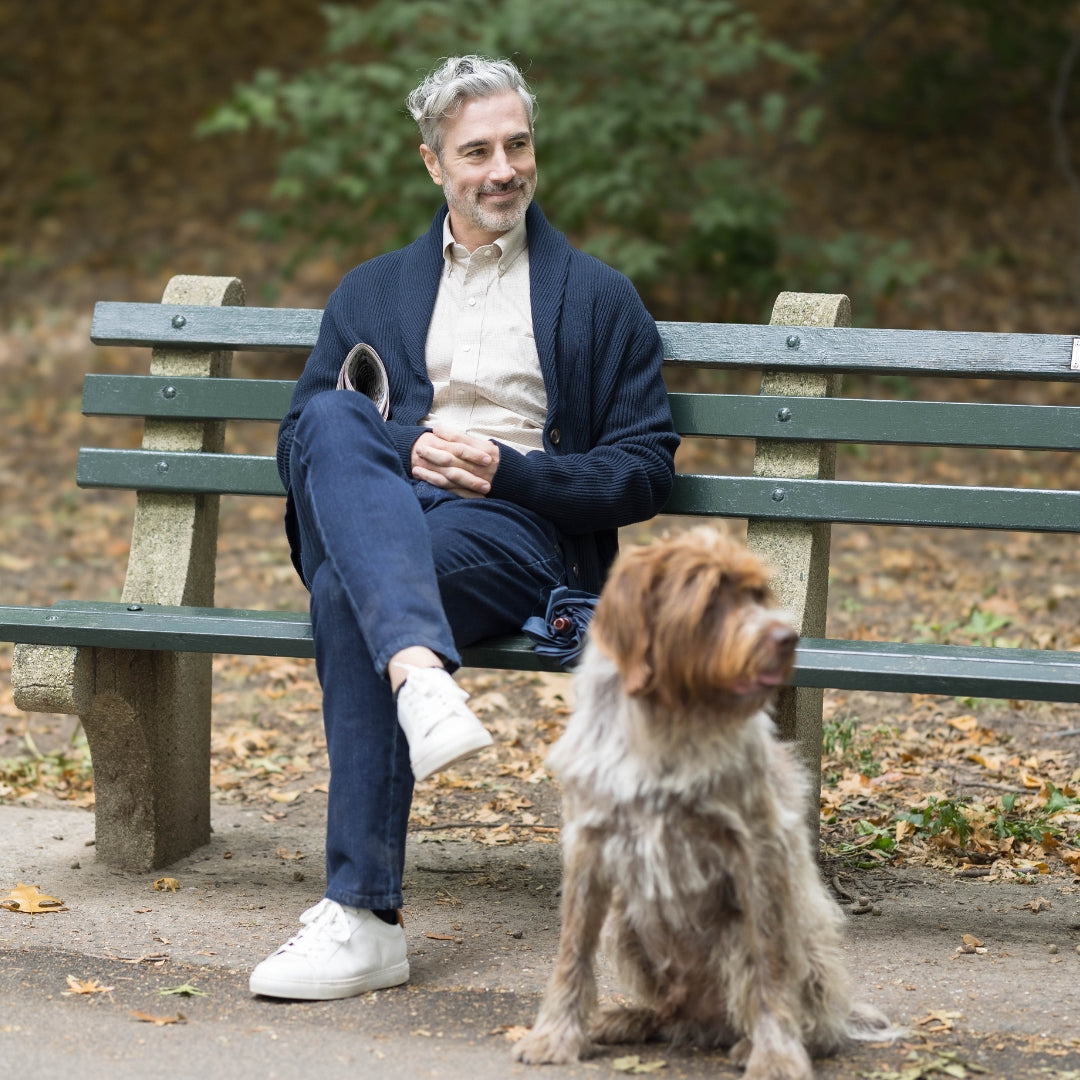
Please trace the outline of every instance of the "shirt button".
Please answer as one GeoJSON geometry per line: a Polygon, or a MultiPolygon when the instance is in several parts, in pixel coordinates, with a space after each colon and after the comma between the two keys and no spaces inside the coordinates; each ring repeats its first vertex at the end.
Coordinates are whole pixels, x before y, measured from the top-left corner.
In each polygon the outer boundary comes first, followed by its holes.
{"type": "Polygon", "coordinates": [[[475,298],[469,298],[468,303],[469,307],[475,307],[477,302],[475,298]]]}
{"type": "Polygon", "coordinates": [[[556,428],[552,428],[550,432],[550,439],[553,445],[557,445],[559,444],[561,437],[560,429],[556,428]]]}
{"type": "Polygon", "coordinates": [[[579,564],[575,562],[571,567],[571,572],[574,577],[580,577],[580,568],[579,564]]]}

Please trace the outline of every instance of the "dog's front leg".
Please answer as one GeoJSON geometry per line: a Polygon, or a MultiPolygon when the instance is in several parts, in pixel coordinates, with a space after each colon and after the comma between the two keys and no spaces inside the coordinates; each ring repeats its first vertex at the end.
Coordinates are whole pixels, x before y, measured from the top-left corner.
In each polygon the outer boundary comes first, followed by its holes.
{"type": "Polygon", "coordinates": [[[593,959],[610,897],[610,888],[601,866],[602,838],[592,830],[569,829],[564,831],[563,891],[560,940],[556,964],[533,1028],[512,1048],[515,1059],[532,1064],[573,1062],[589,1053],[591,1045],[586,1032],[587,1018],[597,1002],[593,959]]]}
{"type": "Polygon", "coordinates": [[[734,1063],[745,1065],[745,1080],[811,1080],[813,1072],[809,1055],[803,1043],[799,1020],[799,991],[787,974],[792,953],[786,928],[796,900],[792,895],[787,875],[766,870],[786,865],[784,853],[759,840],[756,847],[743,847],[744,864],[734,876],[744,923],[748,966],[738,1009],[747,1036],[731,1050],[734,1063]]]}

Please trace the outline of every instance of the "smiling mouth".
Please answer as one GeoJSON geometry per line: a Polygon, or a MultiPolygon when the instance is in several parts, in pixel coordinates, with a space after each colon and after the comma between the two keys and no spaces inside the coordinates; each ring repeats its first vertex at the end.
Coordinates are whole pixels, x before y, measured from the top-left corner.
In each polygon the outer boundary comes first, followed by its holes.
{"type": "Polygon", "coordinates": [[[489,198],[502,199],[508,198],[516,195],[523,191],[524,185],[521,181],[510,186],[502,188],[484,189],[480,189],[478,194],[489,198]]]}

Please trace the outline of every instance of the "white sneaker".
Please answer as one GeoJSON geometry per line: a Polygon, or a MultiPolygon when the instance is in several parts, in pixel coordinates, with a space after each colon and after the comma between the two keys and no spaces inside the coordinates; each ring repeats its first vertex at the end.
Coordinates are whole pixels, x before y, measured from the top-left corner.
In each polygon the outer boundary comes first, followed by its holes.
{"type": "Polygon", "coordinates": [[[390,925],[368,910],[342,906],[327,897],[300,916],[303,929],[253,970],[248,984],[252,993],[278,998],[322,1000],[350,997],[364,992],[398,985],[407,981],[409,974],[404,932],[400,925],[390,925]]]}
{"type": "Polygon", "coordinates": [[[413,667],[399,690],[397,701],[398,719],[409,744],[411,765],[416,779],[420,780],[482,750],[492,744],[492,738],[471,710],[465,705],[468,695],[444,668],[436,667],[413,667]]]}

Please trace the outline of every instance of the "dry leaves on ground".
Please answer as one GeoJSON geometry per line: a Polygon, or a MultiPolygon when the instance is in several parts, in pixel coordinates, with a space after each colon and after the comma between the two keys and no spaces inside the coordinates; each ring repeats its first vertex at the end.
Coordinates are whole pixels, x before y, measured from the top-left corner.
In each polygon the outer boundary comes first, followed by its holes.
{"type": "Polygon", "coordinates": [[[34,885],[28,885],[19,882],[7,897],[0,898],[0,907],[10,911],[33,914],[68,911],[64,901],[43,893],[34,885]]]}

